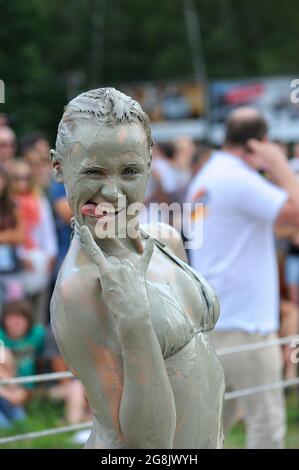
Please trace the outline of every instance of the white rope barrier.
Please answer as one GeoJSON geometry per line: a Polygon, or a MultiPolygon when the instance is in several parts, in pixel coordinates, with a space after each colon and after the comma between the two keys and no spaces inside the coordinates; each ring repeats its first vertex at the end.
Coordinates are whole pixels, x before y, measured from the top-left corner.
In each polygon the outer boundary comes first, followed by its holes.
{"type": "MultiPolygon", "coordinates": [[[[32,439],[54,435],[62,433],[71,432],[83,429],[90,429],[92,425],[92,422],[88,422],[84,423],[79,423],[77,424],[40,431],[0,438],[0,445],[6,444],[19,441],[32,439]]],[[[229,400],[251,395],[281,388],[284,388],[295,385],[299,385],[299,377],[270,384],[266,384],[250,388],[238,390],[233,392],[229,392],[225,394],[225,400],[229,400]]]]}
{"type": "Polygon", "coordinates": [[[27,375],[23,377],[13,377],[9,379],[1,379],[0,381],[0,385],[23,384],[25,384],[35,382],[50,382],[51,380],[55,380],[68,379],[75,376],[70,372],[51,372],[47,374],[45,374],[27,375]]]}
{"type": "Polygon", "coordinates": [[[84,423],[81,423],[60,427],[49,429],[42,431],[33,432],[24,434],[9,436],[10,437],[0,438],[0,445],[6,444],[18,441],[24,440],[28,440],[63,433],[71,432],[84,429],[91,428],[93,422],[88,422],[84,423]]]}
{"type": "Polygon", "coordinates": [[[65,378],[69,378],[73,377],[72,373],[67,371],[67,372],[48,373],[44,374],[30,375],[32,376],[17,377],[5,379],[1,379],[0,381],[0,385],[20,384],[25,383],[41,382],[45,382],[55,380],[60,380],[65,378]]]}
{"type": "Polygon", "coordinates": [[[276,345],[285,345],[294,342],[294,347],[299,346],[299,335],[289,336],[280,338],[276,338],[268,340],[245,344],[225,348],[217,349],[216,352],[218,356],[222,356],[230,354],[255,350],[261,349],[269,347],[276,345]]]}
{"type": "MultiPolygon", "coordinates": [[[[91,428],[92,422],[86,422],[40,431],[0,438],[0,445],[6,444],[23,440],[28,440],[63,433],[72,432],[83,429],[91,428]]],[[[292,342],[296,342],[295,346],[299,345],[299,336],[296,335],[286,337],[240,345],[234,347],[222,348],[217,350],[217,354],[220,356],[265,348],[275,345],[284,345],[292,342]]],[[[226,393],[225,396],[225,400],[229,400],[251,395],[277,389],[284,388],[295,385],[299,385],[299,377],[296,378],[257,386],[226,393]]],[[[27,383],[38,382],[43,382],[73,377],[72,373],[67,371],[68,372],[51,373],[5,379],[0,379],[0,385],[27,383]]]]}
{"type": "Polygon", "coordinates": [[[229,400],[238,398],[255,394],[264,392],[281,388],[284,388],[295,385],[299,385],[299,377],[297,377],[297,378],[280,381],[275,383],[265,384],[249,388],[237,390],[238,391],[229,392],[225,394],[225,400],[229,400]]]}
{"type": "MultiPolygon", "coordinates": [[[[255,350],[261,349],[269,347],[276,345],[285,345],[292,342],[296,342],[295,346],[299,345],[299,335],[294,335],[290,336],[263,341],[259,341],[255,343],[251,343],[225,348],[217,349],[216,351],[218,356],[222,356],[230,354],[255,350]]],[[[43,382],[55,380],[59,380],[73,377],[71,372],[66,371],[66,372],[51,373],[34,375],[21,377],[17,377],[5,379],[0,379],[0,385],[30,383],[43,382]]]]}

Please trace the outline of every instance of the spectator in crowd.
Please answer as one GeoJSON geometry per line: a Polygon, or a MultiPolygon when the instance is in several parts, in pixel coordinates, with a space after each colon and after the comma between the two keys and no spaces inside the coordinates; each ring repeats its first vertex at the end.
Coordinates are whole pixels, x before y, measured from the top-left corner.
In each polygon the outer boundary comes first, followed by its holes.
{"type": "Polygon", "coordinates": [[[0,127],[9,127],[9,121],[8,116],[4,113],[0,113],[0,127]]]}
{"type": "MultiPolygon", "coordinates": [[[[279,336],[283,337],[297,335],[299,331],[299,310],[298,306],[289,296],[289,291],[286,278],[285,247],[288,243],[288,241],[298,229],[291,226],[284,225],[275,227],[276,245],[276,250],[278,262],[280,294],[280,325],[279,336]]],[[[284,377],[287,379],[293,379],[297,374],[297,366],[292,359],[292,354],[293,348],[289,345],[282,346],[284,365],[284,377]]]]}
{"type": "Polygon", "coordinates": [[[186,136],[182,136],[177,138],[174,142],[175,151],[175,155],[174,157],[177,167],[183,170],[186,170],[189,174],[189,181],[190,179],[190,171],[192,163],[192,160],[197,149],[195,144],[191,138],[186,136]]]}
{"type": "Polygon", "coordinates": [[[43,159],[49,159],[50,145],[48,140],[45,135],[41,133],[36,132],[34,133],[30,133],[23,136],[20,140],[20,146],[19,152],[20,156],[24,157],[27,152],[31,150],[35,150],[39,152],[43,159]]]}
{"type": "Polygon", "coordinates": [[[161,157],[153,161],[153,171],[155,171],[161,182],[162,188],[167,195],[169,200],[168,202],[173,202],[172,198],[169,195],[174,192],[186,187],[189,183],[191,178],[191,166],[192,158],[196,150],[196,148],[192,140],[186,137],[178,138],[172,145],[172,143],[158,144],[161,151],[161,157]]]}
{"type": "Polygon", "coordinates": [[[50,184],[49,192],[49,196],[52,208],[55,218],[56,227],[58,239],[58,253],[57,260],[53,275],[53,281],[55,282],[57,274],[69,248],[70,240],[72,231],[71,228],[71,224],[72,212],[68,203],[65,191],[64,185],[52,180],[50,184]]]}
{"type": "MultiPolygon", "coordinates": [[[[184,218],[183,222],[184,228],[182,236],[185,241],[186,239],[186,235],[189,230],[189,225],[192,220],[193,224],[195,220],[200,220],[204,217],[205,211],[206,196],[207,196],[205,188],[200,188],[197,192],[193,194],[192,199],[192,205],[191,212],[187,211],[183,213],[184,218]],[[191,216],[191,220],[189,220],[189,216],[191,216]]],[[[191,170],[192,168],[192,180],[202,170],[204,166],[209,160],[212,152],[211,148],[201,142],[196,146],[196,150],[193,156],[192,161],[191,170]]],[[[181,198],[184,202],[187,201],[188,195],[189,185],[184,191],[181,198]]],[[[186,247],[186,252],[189,264],[190,264],[190,249],[186,247]]]]}
{"type": "MultiPolygon", "coordinates": [[[[38,361],[42,354],[44,346],[45,332],[42,325],[34,325],[31,305],[23,300],[6,304],[4,308],[3,313],[0,331],[0,341],[3,341],[6,351],[5,360],[9,359],[6,370],[2,370],[2,376],[17,376],[21,377],[36,374],[37,370],[38,361]]],[[[21,407],[31,398],[34,387],[34,383],[27,383],[22,386],[14,386],[10,387],[4,386],[0,388],[0,424],[2,420],[2,426],[9,425],[9,421],[25,417],[24,411],[21,407]]]]}
{"type": "MultiPolygon", "coordinates": [[[[280,325],[279,336],[283,337],[292,336],[298,334],[299,318],[299,311],[298,307],[294,302],[287,300],[283,298],[280,303],[280,325]]],[[[297,375],[297,365],[292,359],[292,353],[295,349],[288,344],[282,347],[283,354],[284,374],[285,379],[294,379],[297,375]]]]}
{"type": "Polygon", "coordinates": [[[13,200],[11,193],[10,181],[7,173],[0,167],[0,315],[4,302],[20,298],[24,295],[22,285],[20,274],[20,265],[17,258],[16,247],[24,242],[24,229],[20,213],[13,200]]]}
{"type": "Polygon", "coordinates": [[[0,129],[0,164],[3,168],[8,169],[16,154],[16,137],[14,131],[10,127],[6,126],[1,126],[0,129]]]}
{"type": "MultiPolygon", "coordinates": [[[[289,241],[286,255],[285,266],[285,274],[288,293],[288,297],[291,301],[299,306],[299,228],[293,229],[294,230],[289,230],[289,233],[287,237],[288,243],[289,241]]],[[[294,157],[290,159],[289,163],[291,168],[295,172],[299,181],[299,143],[296,143],[294,147],[294,157]]]]}
{"type": "Polygon", "coordinates": [[[293,156],[290,160],[289,163],[294,172],[298,175],[299,175],[299,142],[296,142],[294,146],[293,156]]]}
{"type": "MultiPolygon", "coordinates": [[[[280,148],[267,140],[267,123],[257,110],[243,107],[232,112],[227,121],[225,142],[222,151],[216,152],[192,182],[188,195],[190,202],[199,190],[204,188],[207,193],[207,210],[204,221],[204,239],[202,247],[191,251],[191,262],[194,268],[199,270],[213,286],[219,297],[221,308],[220,318],[213,336],[217,348],[257,342],[264,340],[276,338],[279,327],[279,293],[273,229],[274,223],[282,224],[287,223],[299,226],[299,184],[280,148]],[[268,172],[275,184],[268,181],[259,174],[260,170],[268,172]]],[[[248,448],[280,448],[284,446],[285,424],[285,410],[283,391],[279,389],[227,401],[224,407],[224,428],[226,433],[235,420],[238,404],[242,407],[246,424],[248,448]]],[[[282,365],[281,349],[276,345],[267,348],[220,357],[225,372],[227,391],[281,381],[282,365]]]]}
{"type": "Polygon", "coordinates": [[[41,155],[43,160],[45,161],[49,161],[50,155],[50,150],[51,148],[48,140],[44,135],[40,134],[39,134],[36,139],[34,147],[41,155]]]}
{"type": "Polygon", "coordinates": [[[47,309],[49,293],[48,290],[56,259],[57,253],[57,244],[55,226],[49,202],[34,181],[33,175],[30,166],[24,160],[19,160],[13,163],[11,170],[13,196],[19,208],[25,231],[25,239],[23,244],[18,250],[18,255],[22,262],[23,268],[23,282],[26,294],[30,297],[34,305],[34,317],[37,322],[44,323],[47,319],[47,309]]]}
{"type": "MultiPolygon", "coordinates": [[[[192,174],[191,184],[193,180],[203,168],[210,159],[212,152],[211,148],[204,144],[200,143],[196,145],[195,152],[192,159],[191,168],[191,176],[192,174]]],[[[176,192],[178,194],[177,198],[182,203],[187,201],[188,193],[190,185],[187,186],[176,192]]],[[[204,201],[204,197],[205,191],[201,188],[197,196],[199,197],[193,197],[194,201],[192,202],[200,202],[204,201]]]]}
{"type": "Polygon", "coordinates": [[[192,158],[191,165],[192,175],[193,177],[197,175],[202,169],[204,166],[209,160],[211,156],[212,151],[210,147],[203,143],[200,143],[195,147],[195,151],[192,158]]]}
{"type": "Polygon", "coordinates": [[[286,282],[288,289],[288,295],[289,299],[297,305],[299,305],[299,230],[296,230],[289,239],[290,241],[286,258],[285,266],[285,270],[286,282]]]}
{"type": "MultiPolygon", "coordinates": [[[[16,364],[16,368],[17,376],[22,376],[33,375],[37,373],[37,362],[44,350],[45,334],[44,327],[40,324],[34,324],[32,304],[26,300],[22,300],[8,303],[4,306],[0,330],[0,338],[4,343],[5,347],[9,349],[13,354],[16,364]]],[[[34,385],[29,383],[27,388],[32,389],[34,385]]]]}
{"type": "MultiPolygon", "coordinates": [[[[152,161],[152,172],[159,184],[164,200],[158,202],[164,202],[170,205],[174,203],[182,204],[187,187],[192,177],[191,168],[191,162],[193,154],[195,151],[195,146],[191,139],[183,137],[178,139],[173,143],[171,142],[159,144],[159,155],[152,161]]],[[[181,218],[177,211],[172,209],[174,206],[169,210],[161,205],[159,216],[156,220],[164,222],[174,226],[181,233],[181,218]]]]}
{"type": "MultiPolygon", "coordinates": [[[[28,390],[21,386],[14,384],[0,386],[0,428],[10,428],[14,421],[23,420],[26,416],[26,414],[23,406],[29,396],[28,390]]],[[[5,349],[4,352],[5,362],[0,363],[0,379],[8,379],[16,376],[16,364],[13,355],[9,349],[5,349]]]]}
{"type": "Polygon", "coordinates": [[[24,160],[30,165],[35,181],[38,181],[41,188],[46,196],[48,197],[48,193],[51,179],[51,169],[49,157],[45,158],[42,153],[38,150],[34,148],[29,148],[23,155],[24,160]]]}
{"type": "Polygon", "coordinates": [[[153,213],[153,208],[157,208],[157,204],[165,203],[169,200],[167,194],[163,188],[165,185],[162,181],[161,171],[156,168],[156,163],[159,168],[161,158],[162,160],[166,154],[174,154],[174,146],[170,143],[164,143],[166,144],[154,145],[152,151],[152,162],[150,175],[147,184],[144,203],[145,207],[140,212],[139,219],[142,224],[153,222],[153,219],[160,222],[164,220],[164,212],[162,206],[159,213],[153,213]]]}
{"type": "Polygon", "coordinates": [[[146,205],[152,202],[166,202],[167,197],[164,191],[163,192],[162,184],[159,172],[155,168],[156,164],[163,156],[168,151],[173,153],[173,145],[171,143],[167,144],[154,145],[152,149],[152,164],[151,171],[147,185],[145,196],[145,203],[146,205]],[[163,151],[165,147],[165,153],[163,151]]]}
{"type": "Polygon", "coordinates": [[[32,169],[35,178],[39,183],[44,191],[46,196],[48,196],[49,187],[51,179],[51,171],[49,155],[50,149],[50,145],[47,139],[44,134],[38,133],[30,133],[23,136],[20,142],[20,156],[24,158],[28,162],[32,169]]]}
{"type": "MultiPolygon", "coordinates": [[[[67,378],[61,380],[56,384],[51,383],[47,390],[47,396],[56,401],[63,401],[65,404],[65,418],[67,423],[72,424],[80,422],[90,418],[89,410],[85,395],[84,388],[80,381],[74,378],[67,378]]],[[[51,325],[48,326],[45,349],[43,356],[49,364],[51,372],[63,372],[68,370],[63,359],[58,349],[52,330],[51,325]]]]}

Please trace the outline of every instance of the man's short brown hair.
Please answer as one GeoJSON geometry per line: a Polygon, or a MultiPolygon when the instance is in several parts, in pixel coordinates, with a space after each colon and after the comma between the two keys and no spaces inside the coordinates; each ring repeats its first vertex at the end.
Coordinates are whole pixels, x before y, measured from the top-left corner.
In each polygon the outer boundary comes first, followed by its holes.
{"type": "Polygon", "coordinates": [[[246,107],[238,108],[230,113],[227,119],[226,124],[225,144],[232,146],[245,146],[248,139],[253,139],[262,140],[267,135],[268,129],[266,121],[260,112],[254,108],[246,107]]]}

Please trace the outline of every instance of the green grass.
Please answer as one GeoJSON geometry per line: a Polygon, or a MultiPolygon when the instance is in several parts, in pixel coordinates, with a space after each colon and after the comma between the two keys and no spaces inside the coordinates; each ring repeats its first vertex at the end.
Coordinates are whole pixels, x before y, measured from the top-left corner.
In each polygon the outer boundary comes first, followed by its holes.
{"type": "MultiPolygon", "coordinates": [[[[63,420],[63,405],[55,403],[47,399],[36,398],[31,400],[26,409],[27,411],[27,416],[26,420],[14,423],[13,427],[8,430],[0,430],[0,438],[16,434],[20,434],[43,430],[60,426],[65,426],[66,424],[63,420]]],[[[11,448],[26,449],[61,449],[82,448],[82,445],[76,445],[71,442],[73,433],[64,433],[30,440],[19,441],[14,443],[0,445],[0,448],[13,449],[11,448]]]]}
{"type": "MultiPolygon", "coordinates": [[[[287,431],[285,443],[287,449],[299,449],[299,395],[294,391],[287,395],[286,401],[287,403],[287,431]]],[[[226,438],[224,447],[228,449],[240,449],[245,448],[245,426],[243,421],[232,428],[231,432],[229,434],[226,438]]]]}
{"type": "MultiPolygon", "coordinates": [[[[66,425],[63,421],[63,408],[61,404],[54,403],[46,399],[38,398],[34,398],[30,403],[27,408],[28,417],[25,421],[16,423],[9,431],[5,430],[0,430],[0,438],[15,434],[19,434],[42,430],[59,426],[66,425]]],[[[82,448],[84,445],[76,445],[71,442],[73,433],[65,433],[36,439],[22,441],[0,446],[1,448],[28,449],[34,448],[55,449],[73,449],[82,448]]],[[[287,408],[288,424],[286,440],[286,448],[299,448],[299,396],[295,391],[287,395],[287,408]]],[[[245,428],[242,422],[232,429],[225,442],[225,448],[236,449],[245,447],[245,428]]]]}

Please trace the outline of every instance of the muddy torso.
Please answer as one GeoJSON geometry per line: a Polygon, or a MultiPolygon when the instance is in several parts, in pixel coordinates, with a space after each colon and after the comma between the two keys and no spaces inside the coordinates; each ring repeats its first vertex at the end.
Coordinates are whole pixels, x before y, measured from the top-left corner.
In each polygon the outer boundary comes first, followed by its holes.
{"type": "MultiPolygon", "coordinates": [[[[176,401],[177,419],[184,421],[193,429],[191,439],[190,430],[186,434],[183,425],[175,438],[176,447],[193,447],[215,447],[222,434],[218,424],[223,392],[223,376],[221,367],[216,357],[208,336],[208,330],[212,329],[218,317],[218,303],[214,293],[204,281],[193,274],[185,264],[157,243],[147,273],[147,286],[152,322],[163,356],[176,401]],[[204,413],[201,407],[201,399],[205,399],[207,407],[204,413]],[[199,408],[194,412],[194,402],[199,408]],[[197,426],[203,426],[201,433],[197,426]],[[187,391],[183,392],[183,383],[187,391]]],[[[96,370],[114,371],[117,386],[122,383],[123,372],[121,351],[111,316],[102,301],[97,268],[75,237],[58,277],[51,304],[51,319],[56,339],[68,365],[84,384],[91,407],[96,418],[92,436],[92,447],[118,447],[105,394],[105,387],[96,370]],[[105,362],[99,361],[99,357],[105,357],[105,362]]],[[[115,390],[115,399],[120,398],[115,390]]]]}

